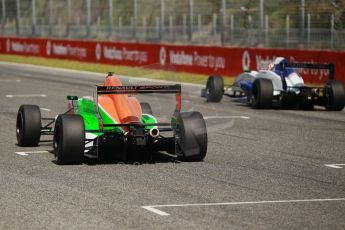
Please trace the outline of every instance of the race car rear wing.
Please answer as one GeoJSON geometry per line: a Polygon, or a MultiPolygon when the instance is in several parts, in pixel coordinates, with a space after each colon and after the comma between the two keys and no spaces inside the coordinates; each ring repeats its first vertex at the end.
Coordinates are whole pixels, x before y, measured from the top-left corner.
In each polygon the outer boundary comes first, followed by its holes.
{"type": "Polygon", "coordinates": [[[285,68],[289,68],[306,69],[325,69],[329,70],[329,80],[333,80],[334,78],[334,64],[330,63],[325,64],[313,63],[303,63],[294,62],[290,63],[280,63],[280,75],[282,82],[284,91],[285,90],[287,89],[287,84],[284,76],[285,68]]]}
{"type": "Polygon", "coordinates": [[[181,87],[180,83],[175,85],[143,85],[121,86],[96,86],[97,95],[96,100],[98,96],[98,95],[107,94],[141,94],[150,93],[169,94],[175,94],[176,96],[176,111],[180,112],[182,104],[181,93],[181,87]]]}
{"type": "Polygon", "coordinates": [[[164,94],[177,93],[181,93],[181,85],[177,84],[175,85],[142,85],[122,86],[97,86],[97,94],[133,94],[152,93],[160,93],[164,94]]]}
{"type": "Polygon", "coordinates": [[[280,64],[281,74],[284,74],[284,69],[290,67],[290,68],[305,69],[325,69],[329,70],[329,79],[332,80],[334,79],[334,73],[335,69],[334,64],[330,63],[325,64],[313,63],[306,63],[292,62],[292,63],[285,64],[287,63],[282,63],[280,64]]]}
{"type": "MultiPolygon", "coordinates": [[[[176,84],[174,85],[142,85],[120,86],[96,86],[96,92],[94,104],[95,108],[95,111],[97,111],[98,121],[99,119],[99,124],[101,128],[108,126],[115,126],[111,125],[103,124],[102,118],[100,116],[98,110],[98,95],[121,94],[143,94],[147,93],[170,94],[175,94],[176,100],[176,104],[175,109],[174,116],[181,111],[182,104],[181,93],[181,84],[176,84]]],[[[150,124],[150,125],[165,126],[170,124],[160,123],[155,124],[150,124]]],[[[134,124],[118,124],[117,126],[131,126],[134,124]]]]}

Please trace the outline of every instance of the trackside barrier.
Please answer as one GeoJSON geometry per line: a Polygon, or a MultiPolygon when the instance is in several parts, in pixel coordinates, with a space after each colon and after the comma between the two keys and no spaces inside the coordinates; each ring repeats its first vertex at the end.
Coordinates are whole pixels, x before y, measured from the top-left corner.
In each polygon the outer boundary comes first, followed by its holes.
{"type": "MultiPolygon", "coordinates": [[[[52,58],[118,65],[150,67],[156,69],[171,69],[171,65],[177,72],[188,72],[208,75],[213,74],[230,76],[234,76],[240,73],[245,69],[250,69],[254,70],[263,69],[267,69],[269,63],[279,56],[285,57],[292,61],[298,62],[319,63],[333,63],[335,66],[335,79],[340,80],[345,84],[345,52],[336,51],[314,50],[271,49],[249,48],[226,47],[204,46],[191,46],[162,44],[140,43],[131,43],[100,41],[74,40],[67,40],[36,38],[0,37],[0,53],[39,57],[52,58]]],[[[306,82],[313,83],[324,83],[328,78],[328,70],[317,70],[308,69],[304,70],[300,70],[306,82]]]]}

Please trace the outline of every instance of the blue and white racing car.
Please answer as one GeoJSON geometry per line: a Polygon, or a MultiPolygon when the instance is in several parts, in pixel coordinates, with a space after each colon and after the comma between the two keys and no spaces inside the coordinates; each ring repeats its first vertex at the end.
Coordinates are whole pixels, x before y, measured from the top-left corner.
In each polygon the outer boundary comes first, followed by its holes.
{"type": "Polygon", "coordinates": [[[311,110],[316,105],[324,106],[328,110],[339,111],[343,110],[345,103],[345,89],[343,83],[334,79],[334,64],[328,64],[294,63],[289,63],[286,58],[278,57],[270,66],[268,70],[252,71],[246,71],[237,76],[234,81],[233,85],[229,86],[224,86],[223,78],[219,76],[210,76],[207,81],[206,88],[201,91],[201,96],[206,98],[208,102],[219,102],[224,95],[232,97],[246,97],[248,104],[255,108],[262,109],[270,108],[273,106],[282,106],[288,108],[296,108],[306,110],[311,110]],[[329,72],[329,79],[323,87],[310,87],[305,84],[303,79],[295,69],[299,68],[306,69],[327,69],[329,72]]]}

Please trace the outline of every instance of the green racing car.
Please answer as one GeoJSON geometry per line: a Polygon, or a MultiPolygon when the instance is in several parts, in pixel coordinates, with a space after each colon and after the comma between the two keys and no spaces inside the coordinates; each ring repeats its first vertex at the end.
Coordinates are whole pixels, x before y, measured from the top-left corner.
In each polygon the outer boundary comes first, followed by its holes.
{"type": "Polygon", "coordinates": [[[53,135],[53,150],[58,164],[82,164],[84,157],[93,158],[100,158],[113,157],[125,161],[132,161],[138,159],[152,158],[153,152],[163,152],[172,158],[184,161],[202,161],[206,155],[207,149],[207,131],[205,122],[200,112],[191,111],[187,112],[181,112],[181,85],[135,85],[123,86],[118,78],[109,73],[102,86],[96,86],[94,97],[87,97],[67,96],[69,108],[66,112],[54,118],[42,118],[39,106],[35,105],[21,105],[18,111],[16,125],[16,133],[18,145],[22,147],[38,146],[42,135],[53,135]],[[176,100],[175,110],[170,122],[160,123],[153,114],[149,103],[141,102],[133,95],[140,94],[175,94],[176,100]]]}

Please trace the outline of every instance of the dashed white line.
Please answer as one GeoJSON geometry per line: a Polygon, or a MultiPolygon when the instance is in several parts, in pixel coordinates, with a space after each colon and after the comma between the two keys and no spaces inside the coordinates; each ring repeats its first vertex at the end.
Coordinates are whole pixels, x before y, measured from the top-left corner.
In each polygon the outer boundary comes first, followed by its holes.
{"type": "Polygon", "coordinates": [[[285,203],[291,203],[312,202],[342,201],[345,201],[345,198],[333,198],[329,199],[314,199],[294,200],[283,200],[263,201],[258,201],[240,202],[236,202],[216,203],[205,203],[185,204],[178,204],[162,205],[158,205],[142,206],[142,208],[161,216],[169,216],[170,214],[166,212],[160,210],[157,208],[172,207],[181,207],[202,206],[215,206],[236,205],[243,205],[264,204],[285,203]]]}
{"type": "Polygon", "coordinates": [[[345,164],[325,164],[326,167],[331,167],[332,168],[339,169],[344,168],[341,166],[345,166],[345,164]]]}
{"type": "Polygon", "coordinates": [[[250,117],[244,116],[205,116],[204,118],[205,120],[210,119],[250,119],[250,117]]]}
{"type": "Polygon", "coordinates": [[[27,151],[25,152],[14,152],[17,154],[21,156],[28,156],[30,154],[39,153],[37,154],[42,153],[48,153],[48,151],[27,151]]]}
{"type": "Polygon", "coordinates": [[[19,94],[17,95],[6,95],[7,98],[22,97],[42,97],[44,98],[48,96],[45,94],[19,94]]]}
{"type": "MultiPolygon", "coordinates": [[[[156,214],[163,216],[169,216],[170,214],[166,212],[160,210],[156,208],[158,206],[143,206],[141,207],[156,214]]],[[[164,207],[166,207],[165,205],[164,207]]]]}
{"type": "Polygon", "coordinates": [[[51,110],[52,109],[44,108],[40,108],[40,110],[45,111],[46,111],[50,112],[51,110]]]}
{"type": "Polygon", "coordinates": [[[25,152],[14,152],[17,154],[23,156],[28,156],[29,154],[25,152]]]}

